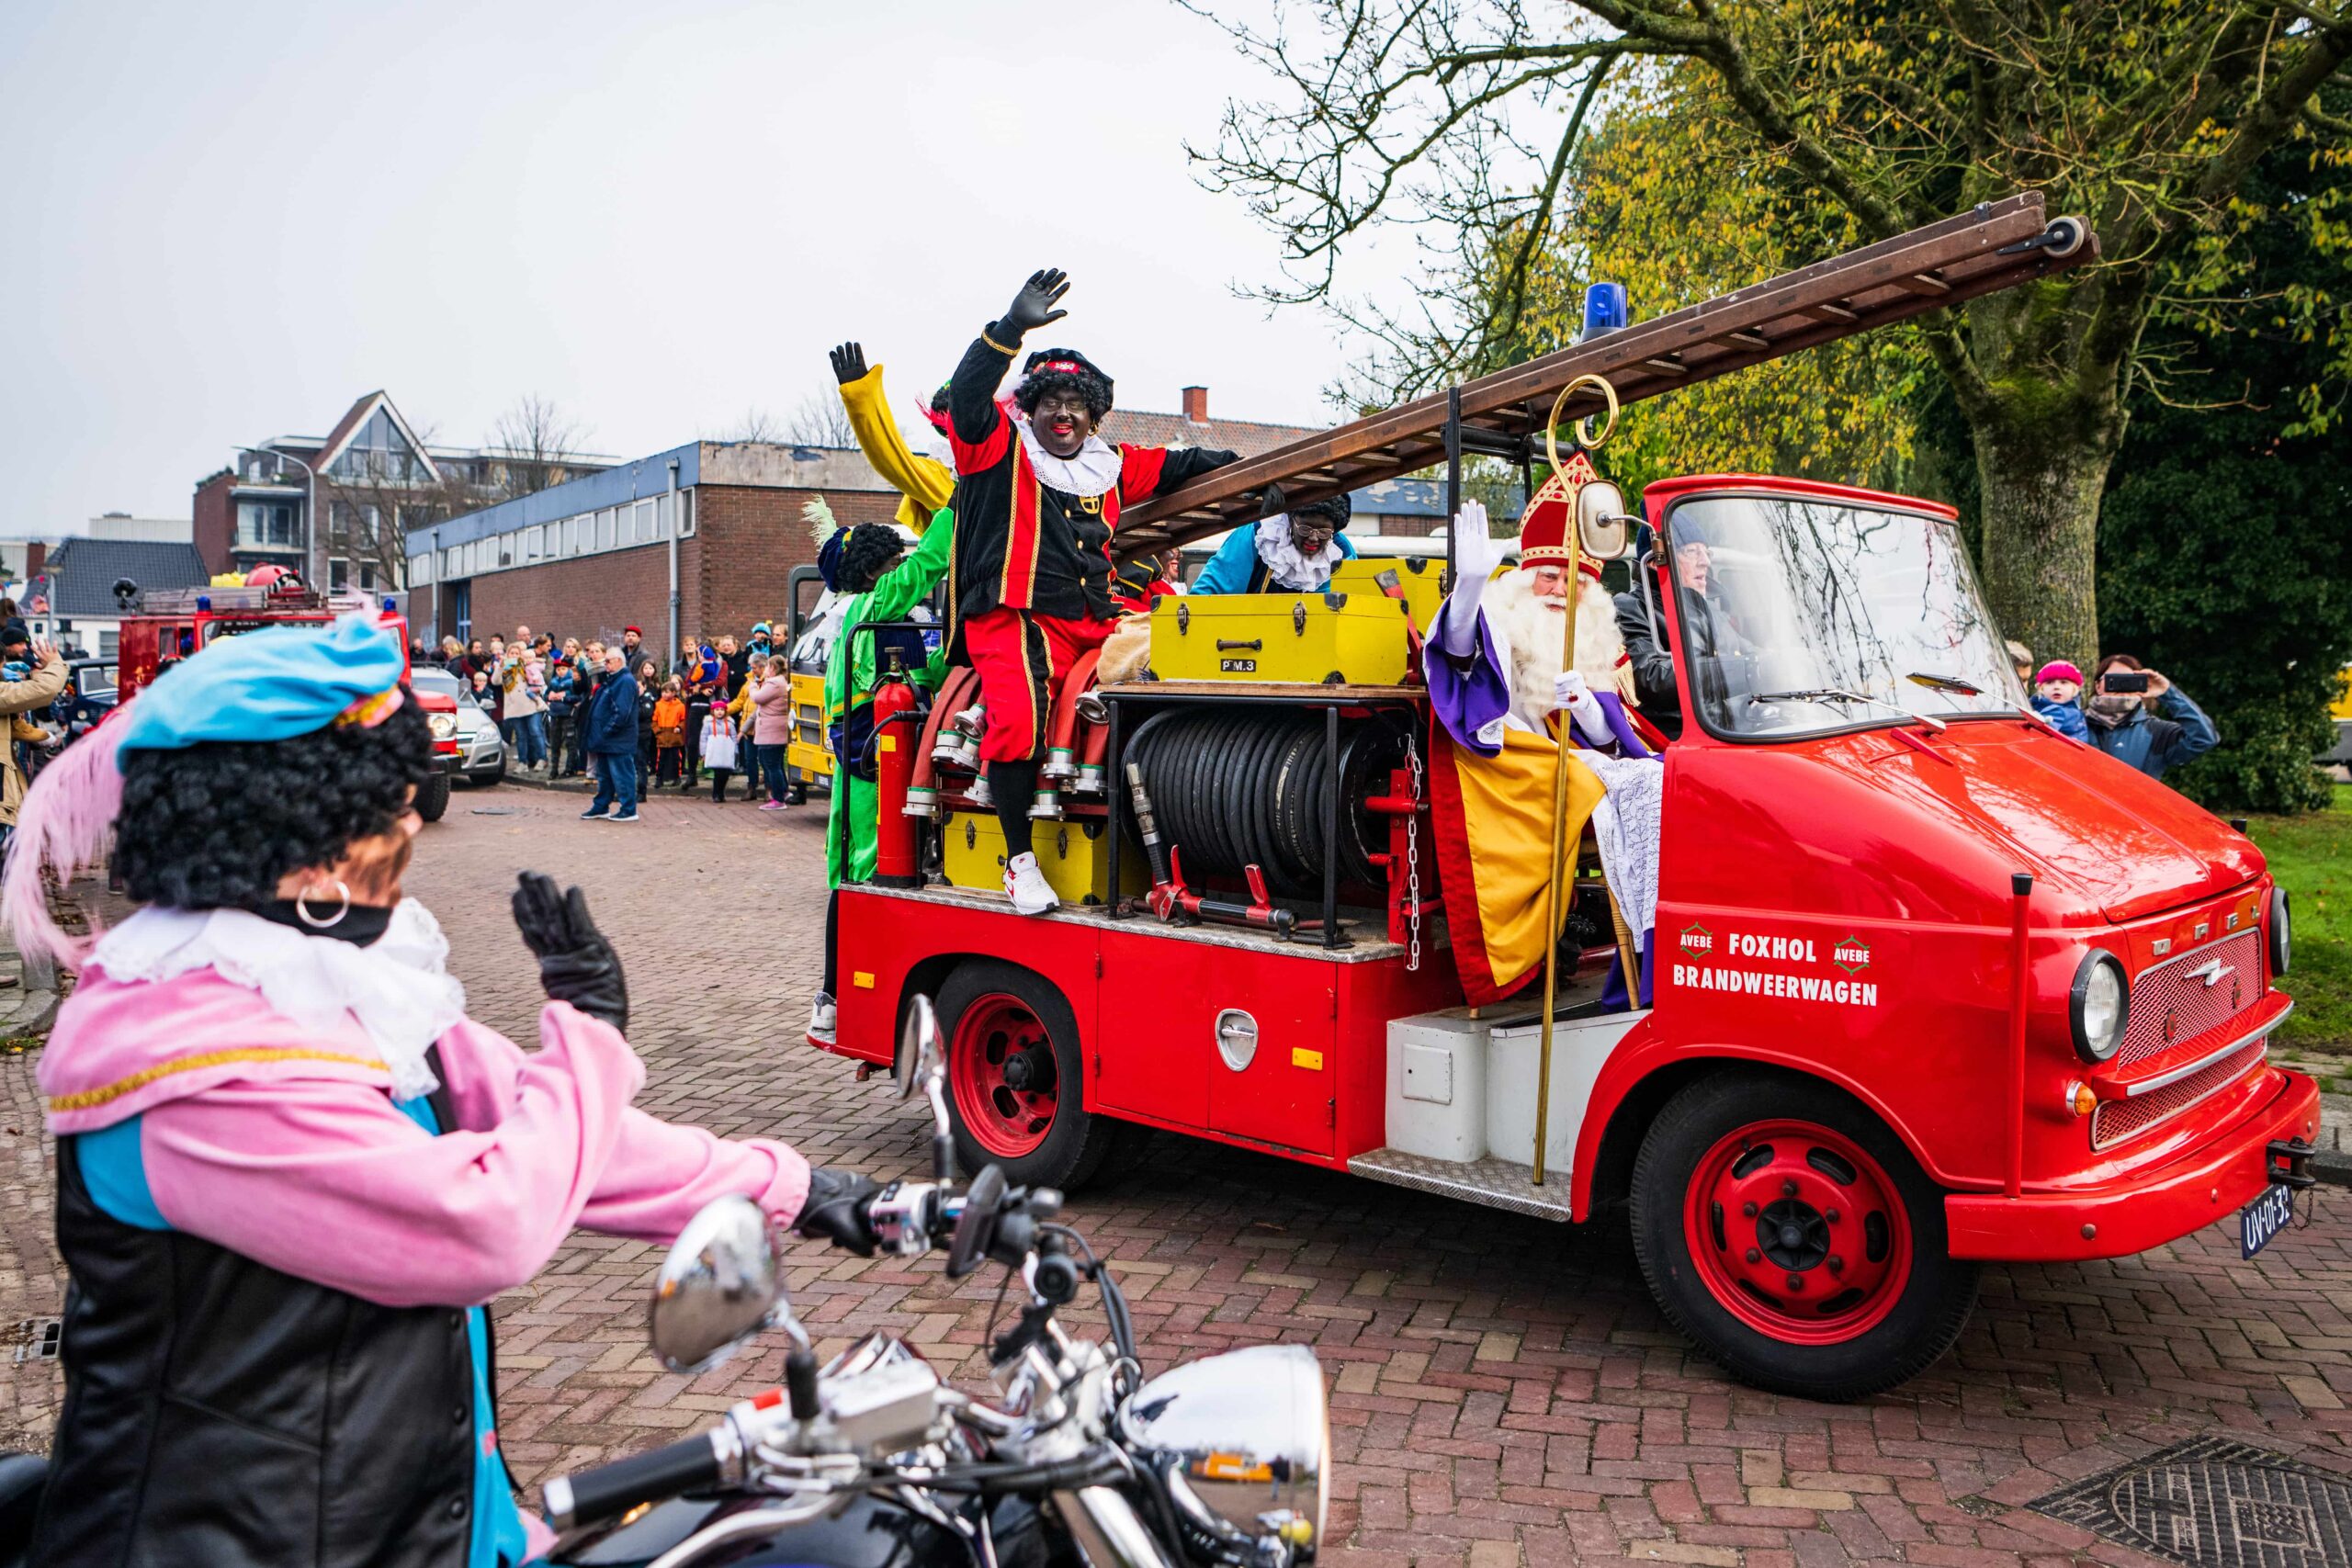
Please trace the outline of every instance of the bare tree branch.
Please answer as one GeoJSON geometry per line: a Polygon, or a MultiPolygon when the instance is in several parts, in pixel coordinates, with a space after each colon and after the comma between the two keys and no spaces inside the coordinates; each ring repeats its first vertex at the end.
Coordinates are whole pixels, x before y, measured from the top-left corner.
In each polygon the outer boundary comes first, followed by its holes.
{"type": "Polygon", "coordinates": [[[535,394],[524,394],[495,420],[487,445],[492,468],[488,480],[504,500],[533,493],[572,477],[572,459],[587,438],[587,429],[549,400],[535,394]]]}

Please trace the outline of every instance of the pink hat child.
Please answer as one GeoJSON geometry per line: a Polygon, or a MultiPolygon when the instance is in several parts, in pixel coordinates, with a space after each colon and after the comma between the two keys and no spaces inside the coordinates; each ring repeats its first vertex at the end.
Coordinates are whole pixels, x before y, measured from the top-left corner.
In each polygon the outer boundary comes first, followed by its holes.
{"type": "Polygon", "coordinates": [[[2061,660],[2045,662],[2036,672],[2034,679],[2036,694],[2062,704],[2073,704],[2079,694],[2085,682],[2079,668],[2070,661],[2061,660]]]}

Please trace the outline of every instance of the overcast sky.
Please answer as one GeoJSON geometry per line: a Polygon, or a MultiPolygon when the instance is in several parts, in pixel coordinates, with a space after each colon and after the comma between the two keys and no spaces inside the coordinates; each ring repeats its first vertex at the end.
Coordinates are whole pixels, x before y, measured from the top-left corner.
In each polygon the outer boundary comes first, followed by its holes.
{"type": "Polygon", "coordinates": [[[589,448],[628,458],[734,428],[752,406],[782,413],[831,381],[824,349],[853,335],[887,367],[902,419],[1035,266],[1063,265],[1076,280],[1060,337],[1097,357],[1129,408],[1175,409],[1182,384],[1206,382],[1215,414],[1325,423],[1320,392],[1346,355],[1322,319],[1235,299],[1231,286],[1272,276],[1275,246],[1235,201],[1195,186],[1181,143],[1213,140],[1221,102],[1263,86],[1211,26],[1158,0],[1098,4],[548,0],[244,0],[234,6],[111,0],[9,0],[0,6],[0,168],[10,239],[0,254],[0,459],[11,476],[0,534],[62,528],[103,510],[187,517],[194,481],[230,460],[232,443],[325,431],[356,396],[379,387],[437,441],[473,445],[520,393],[548,397],[585,426],[589,448]]]}

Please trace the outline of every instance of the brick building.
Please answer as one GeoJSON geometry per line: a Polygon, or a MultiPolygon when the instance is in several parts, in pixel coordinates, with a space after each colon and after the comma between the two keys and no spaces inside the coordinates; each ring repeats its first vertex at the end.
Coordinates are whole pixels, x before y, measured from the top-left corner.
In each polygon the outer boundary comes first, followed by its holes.
{"type": "Polygon", "coordinates": [[[525,625],[558,635],[616,640],[627,626],[641,626],[650,644],[662,645],[668,636],[673,546],[681,635],[743,634],[753,621],[786,618],[791,569],[815,563],[816,548],[803,508],[821,496],[841,523],[890,522],[899,500],[856,451],[760,443],[695,442],[407,534],[412,619],[421,636],[486,636],[525,625]]]}

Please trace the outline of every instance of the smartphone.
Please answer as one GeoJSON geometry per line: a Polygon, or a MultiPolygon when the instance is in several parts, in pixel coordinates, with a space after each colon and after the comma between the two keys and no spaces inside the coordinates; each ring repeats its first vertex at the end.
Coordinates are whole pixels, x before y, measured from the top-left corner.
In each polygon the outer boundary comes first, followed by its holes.
{"type": "Polygon", "coordinates": [[[2111,694],[2143,694],[2149,689],[2149,680],[2146,672],[2114,670],[2102,678],[2102,690],[2111,694]]]}

